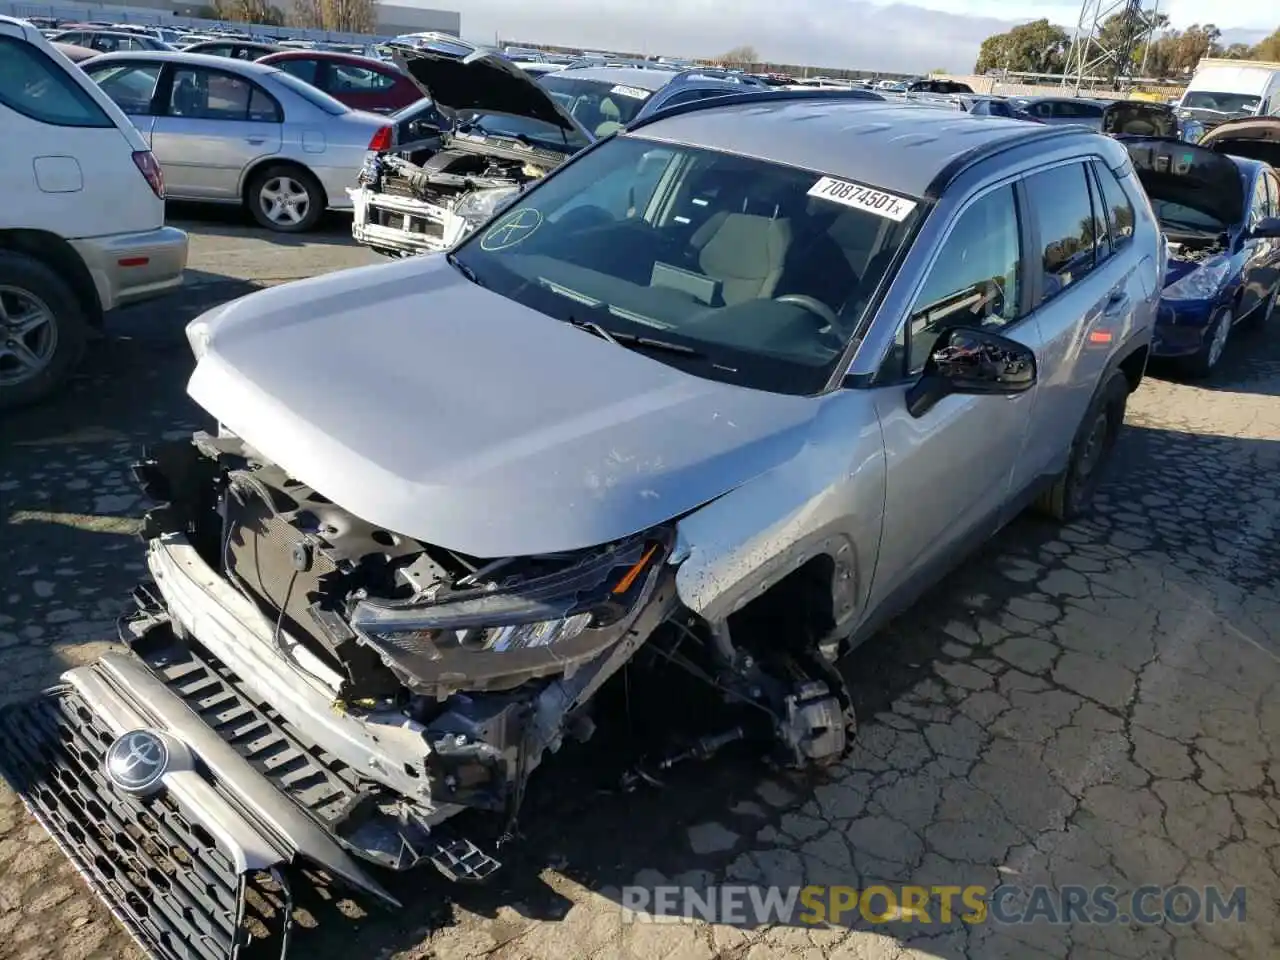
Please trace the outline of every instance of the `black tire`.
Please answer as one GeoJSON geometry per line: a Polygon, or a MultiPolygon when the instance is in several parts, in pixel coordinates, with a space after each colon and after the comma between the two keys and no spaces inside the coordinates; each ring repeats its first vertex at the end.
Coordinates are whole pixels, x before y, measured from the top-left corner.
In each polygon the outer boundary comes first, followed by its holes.
{"type": "Polygon", "coordinates": [[[1123,424],[1130,384],[1123,372],[1116,371],[1095,396],[1074,438],[1067,467],[1048,490],[1036,500],[1035,509],[1049,518],[1065,524],[1085,514],[1123,424]]]}
{"type": "Polygon", "coordinates": [[[1190,379],[1202,380],[1208,378],[1218,367],[1224,354],[1235,324],[1235,312],[1231,308],[1219,313],[1206,333],[1205,344],[1196,354],[1183,361],[1181,365],[1183,374],[1190,379]],[[1218,350],[1214,350],[1214,342],[1220,334],[1224,338],[1218,350]]]}
{"type": "Polygon", "coordinates": [[[0,316],[0,410],[11,409],[43,400],[59,388],[74,370],[83,357],[88,329],[83,307],[70,287],[45,263],[21,253],[0,251],[0,301],[6,309],[0,316]],[[30,309],[46,309],[48,319],[41,327],[18,336],[6,321],[17,313],[19,303],[26,303],[30,309]],[[24,377],[18,368],[19,360],[8,348],[19,343],[24,347],[26,357],[36,356],[44,362],[36,372],[24,377]]]}
{"type": "Polygon", "coordinates": [[[327,201],[323,188],[315,177],[302,166],[284,163],[265,166],[252,176],[246,189],[245,200],[251,213],[260,225],[274,232],[289,233],[302,233],[314,228],[324,213],[327,201]],[[292,208],[299,217],[295,222],[284,218],[289,214],[279,214],[273,219],[272,208],[263,195],[264,191],[274,181],[280,181],[281,189],[276,191],[300,198],[292,208]],[[296,193],[293,186],[302,192],[296,193]]]}

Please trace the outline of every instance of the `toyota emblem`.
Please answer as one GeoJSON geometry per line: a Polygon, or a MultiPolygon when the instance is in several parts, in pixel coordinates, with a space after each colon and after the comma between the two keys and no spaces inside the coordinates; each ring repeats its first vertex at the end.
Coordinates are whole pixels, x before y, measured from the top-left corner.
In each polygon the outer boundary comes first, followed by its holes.
{"type": "Polygon", "coordinates": [[[108,749],[104,758],[104,767],[106,775],[113,784],[124,792],[141,795],[153,792],[160,787],[162,777],[170,766],[170,751],[164,740],[157,734],[149,730],[140,729],[127,732],[115,740],[108,749]]]}

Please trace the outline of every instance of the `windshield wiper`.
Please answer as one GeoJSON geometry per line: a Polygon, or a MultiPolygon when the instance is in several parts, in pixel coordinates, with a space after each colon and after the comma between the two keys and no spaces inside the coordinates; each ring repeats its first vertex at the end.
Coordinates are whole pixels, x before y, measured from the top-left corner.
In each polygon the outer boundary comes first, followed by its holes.
{"type": "Polygon", "coordinates": [[[452,252],[448,252],[445,256],[446,262],[465,277],[469,281],[478,286],[483,288],[485,285],[471,267],[457,259],[456,254],[452,252]]]}
{"type": "Polygon", "coordinates": [[[594,321],[580,319],[573,317],[568,317],[567,322],[579,329],[592,333],[600,338],[616,345],[621,345],[619,338],[613,333],[594,321]]]}
{"type": "Polygon", "coordinates": [[[645,349],[679,354],[695,358],[702,358],[705,354],[694,348],[683,344],[626,333],[612,331],[593,321],[569,316],[566,321],[576,328],[581,329],[615,345],[631,349],[645,349]]]}

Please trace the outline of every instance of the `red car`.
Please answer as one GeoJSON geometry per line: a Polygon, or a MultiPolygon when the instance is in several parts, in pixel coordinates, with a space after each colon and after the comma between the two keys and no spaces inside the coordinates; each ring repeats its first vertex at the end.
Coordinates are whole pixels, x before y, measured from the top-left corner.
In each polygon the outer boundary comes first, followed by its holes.
{"type": "Polygon", "coordinates": [[[392,64],[371,58],[320,50],[293,50],[274,53],[259,58],[257,62],[274,66],[314,86],[352,108],[379,113],[390,113],[423,99],[424,93],[409,76],[392,64]]]}

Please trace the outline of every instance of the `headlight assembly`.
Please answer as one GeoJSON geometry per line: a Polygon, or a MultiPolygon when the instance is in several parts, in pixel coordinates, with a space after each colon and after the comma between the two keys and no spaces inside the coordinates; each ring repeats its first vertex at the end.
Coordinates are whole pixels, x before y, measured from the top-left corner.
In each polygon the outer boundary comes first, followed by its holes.
{"type": "Polygon", "coordinates": [[[1220,257],[1205,262],[1163,290],[1161,295],[1162,299],[1175,301],[1209,299],[1215,297],[1227,279],[1232,268],[1232,260],[1228,257],[1220,257]]]}
{"type": "Polygon", "coordinates": [[[521,192],[520,187],[501,187],[475,191],[465,195],[457,202],[452,211],[455,216],[465,221],[469,229],[473,229],[488,220],[503,208],[507,203],[521,192]]]}
{"type": "MultiPolygon", "coordinates": [[[[668,544],[662,537],[641,537],[595,552],[550,573],[521,577],[518,573],[500,582],[443,591],[424,601],[384,601],[365,599],[355,605],[349,622],[356,631],[391,653],[402,668],[422,678],[424,661],[436,668],[467,654],[507,655],[544,653],[552,664],[561,656],[561,648],[590,630],[601,631],[622,621],[643,601],[653,574],[667,556],[668,544]],[[406,655],[417,662],[416,666],[405,659],[406,655]]],[[[580,652],[587,653],[595,644],[587,643],[580,652]]],[[[506,570],[494,570],[497,577],[505,576],[506,570]]],[[[457,662],[466,671],[466,661],[457,662]]]]}

